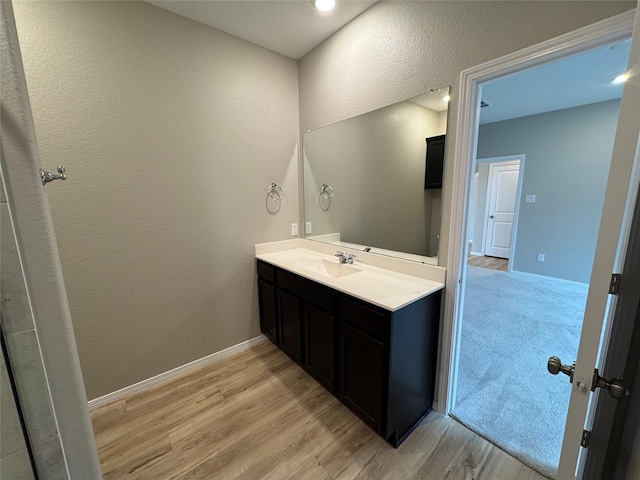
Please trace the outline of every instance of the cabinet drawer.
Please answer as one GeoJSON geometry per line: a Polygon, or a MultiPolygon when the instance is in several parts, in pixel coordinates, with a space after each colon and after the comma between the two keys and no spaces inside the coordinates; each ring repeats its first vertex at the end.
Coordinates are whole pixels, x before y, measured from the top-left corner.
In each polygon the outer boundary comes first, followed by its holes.
{"type": "Polygon", "coordinates": [[[331,312],[335,312],[337,294],[333,291],[318,285],[309,282],[305,282],[305,300],[319,307],[331,312]]]}
{"type": "Polygon", "coordinates": [[[257,273],[259,277],[263,278],[268,281],[274,283],[275,281],[275,267],[262,261],[258,260],[257,265],[257,273]]]}
{"type": "Polygon", "coordinates": [[[338,311],[341,318],[380,338],[388,339],[388,331],[387,327],[388,321],[388,315],[382,312],[373,309],[345,298],[341,297],[339,300],[339,306],[338,311]]]}
{"type": "Polygon", "coordinates": [[[299,296],[304,297],[305,286],[306,282],[298,277],[283,270],[279,269],[277,277],[277,284],[279,288],[284,289],[290,292],[299,296]]]}

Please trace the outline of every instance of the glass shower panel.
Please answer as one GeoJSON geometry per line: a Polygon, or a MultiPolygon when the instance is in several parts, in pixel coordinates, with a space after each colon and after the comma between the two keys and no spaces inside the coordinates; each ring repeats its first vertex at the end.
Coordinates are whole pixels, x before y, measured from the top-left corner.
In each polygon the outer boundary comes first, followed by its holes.
{"type": "Polygon", "coordinates": [[[4,342],[2,342],[2,355],[0,355],[0,470],[0,478],[10,478],[16,480],[34,480],[35,477],[26,436],[22,426],[17,401],[14,395],[9,373],[5,359],[4,342]]]}
{"type": "Polygon", "coordinates": [[[27,480],[42,478],[55,480],[68,478],[59,435],[52,408],[47,380],[20,259],[18,247],[10,214],[10,200],[0,175],[0,322],[3,352],[0,376],[1,415],[0,430],[0,479],[27,480]]]}
{"type": "Polygon", "coordinates": [[[7,356],[4,339],[5,319],[9,314],[11,307],[5,306],[11,296],[8,289],[10,271],[9,260],[13,249],[9,245],[13,237],[4,187],[0,185],[1,189],[0,206],[0,316],[2,354],[0,358],[0,478],[25,479],[35,479],[29,448],[27,436],[22,423],[17,400],[14,395],[13,375],[10,374],[9,366],[5,360],[7,356]]]}

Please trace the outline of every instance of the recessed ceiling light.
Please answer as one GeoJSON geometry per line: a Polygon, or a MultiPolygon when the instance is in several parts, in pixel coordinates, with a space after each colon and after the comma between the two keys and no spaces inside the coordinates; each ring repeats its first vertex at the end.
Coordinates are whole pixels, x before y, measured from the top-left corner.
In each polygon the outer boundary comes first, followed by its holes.
{"type": "Polygon", "coordinates": [[[315,8],[321,11],[328,11],[332,10],[335,6],[336,3],[335,0],[312,0],[312,4],[313,4],[315,8]]]}
{"type": "Polygon", "coordinates": [[[627,81],[629,77],[629,74],[625,73],[625,74],[618,75],[612,82],[614,84],[621,84],[627,81]]]}

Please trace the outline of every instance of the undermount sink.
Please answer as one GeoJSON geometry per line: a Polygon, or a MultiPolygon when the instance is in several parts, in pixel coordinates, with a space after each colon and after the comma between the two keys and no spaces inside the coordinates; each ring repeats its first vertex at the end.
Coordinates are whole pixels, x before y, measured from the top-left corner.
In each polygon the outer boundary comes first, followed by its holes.
{"type": "Polygon", "coordinates": [[[352,266],[323,259],[316,259],[300,262],[296,265],[300,267],[314,272],[320,274],[328,276],[332,278],[339,278],[354,274],[355,273],[361,272],[361,270],[352,266]]]}

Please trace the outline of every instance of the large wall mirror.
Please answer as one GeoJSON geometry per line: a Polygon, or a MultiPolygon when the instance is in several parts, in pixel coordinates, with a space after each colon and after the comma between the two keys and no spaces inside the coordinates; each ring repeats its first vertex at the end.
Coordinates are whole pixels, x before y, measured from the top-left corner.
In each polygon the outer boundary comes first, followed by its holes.
{"type": "Polygon", "coordinates": [[[446,130],[449,87],[444,88],[306,133],[303,137],[306,238],[411,260],[437,265],[441,212],[441,184],[425,181],[428,149],[431,154],[429,163],[438,149],[442,155],[444,137],[446,130]],[[438,145],[427,148],[435,140],[439,140],[438,145]]]}

